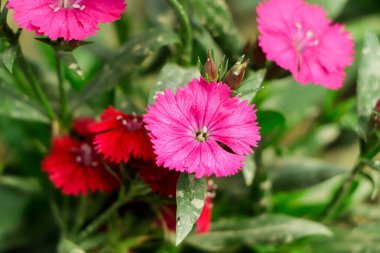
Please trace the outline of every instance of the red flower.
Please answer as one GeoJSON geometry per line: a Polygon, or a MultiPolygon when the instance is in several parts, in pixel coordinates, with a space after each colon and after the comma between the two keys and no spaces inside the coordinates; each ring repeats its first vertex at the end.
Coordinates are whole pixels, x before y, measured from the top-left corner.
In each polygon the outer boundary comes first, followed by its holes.
{"type": "Polygon", "coordinates": [[[162,195],[170,197],[176,197],[176,186],[180,173],[172,171],[160,166],[157,166],[154,160],[142,161],[144,160],[135,160],[131,162],[131,167],[138,169],[138,173],[142,179],[146,184],[150,186],[153,192],[157,192],[162,195]]]}
{"type": "Polygon", "coordinates": [[[208,233],[210,230],[211,221],[212,205],[212,200],[208,195],[206,198],[204,207],[201,214],[196,223],[196,230],[197,234],[199,234],[208,233]]]}
{"type": "Polygon", "coordinates": [[[95,119],[91,117],[86,117],[82,118],[75,119],[72,127],[72,130],[73,132],[81,137],[92,140],[93,135],[90,131],[90,128],[89,128],[91,124],[95,123],[95,119]]]}
{"type": "Polygon", "coordinates": [[[90,127],[91,132],[95,133],[94,144],[97,150],[106,158],[118,163],[122,161],[127,162],[130,158],[132,156],[146,160],[150,159],[153,152],[152,145],[144,127],[142,116],[128,115],[116,110],[111,106],[106,110],[105,110],[101,116],[101,121],[93,124],[90,127]]]}
{"type": "Polygon", "coordinates": [[[43,162],[43,170],[48,173],[50,179],[57,188],[61,189],[64,194],[69,195],[85,195],[89,192],[96,192],[94,191],[107,192],[119,187],[119,181],[106,169],[100,156],[93,147],[89,143],[82,141],[78,141],[68,136],[54,139],[52,148],[50,154],[46,156],[43,162]]]}

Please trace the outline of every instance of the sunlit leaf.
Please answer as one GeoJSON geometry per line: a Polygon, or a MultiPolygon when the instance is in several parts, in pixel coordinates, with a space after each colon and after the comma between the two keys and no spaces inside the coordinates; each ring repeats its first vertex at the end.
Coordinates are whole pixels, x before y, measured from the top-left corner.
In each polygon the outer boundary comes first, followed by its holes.
{"type": "Polygon", "coordinates": [[[177,183],[176,198],[177,205],[176,224],[176,245],[180,244],[190,232],[193,226],[199,217],[202,211],[205,202],[206,194],[207,183],[205,178],[197,179],[192,175],[184,173],[179,178],[177,183]]]}
{"type": "Polygon", "coordinates": [[[17,57],[18,51],[18,45],[12,45],[6,49],[1,55],[3,63],[7,70],[11,73],[13,73],[13,66],[15,61],[17,57]]]}
{"type": "Polygon", "coordinates": [[[195,67],[184,68],[172,63],[167,63],[169,64],[165,65],[161,71],[159,78],[155,85],[154,85],[150,91],[149,98],[149,104],[153,104],[155,100],[158,93],[162,92],[166,89],[170,89],[174,92],[180,87],[185,85],[194,78],[199,78],[200,74],[198,69],[195,67]]]}
{"type": "Polygon", "coordinates": [[[195,11],[196,16],[198,17],[201,24],[204,25],[214,38],[215,40],[220,46],[226,54],[237,56],[240,52],[243,46],[240,40],[238,31],[233,21],[233,19],[229,9],[225,1],[223,0],[192,0],[192,5],[195,11]]]}
{"type": "Polygon", "coordinates": [[[248,245],[261,244],[282,244],[289,243],[301,238],[309,236],[320,235],[330,236],[331,234],[330,230],[322,224],[304,219],[296,218],[283,215],[265,215],[260,217],[245,219],[233,219],[212,223],[212,228],[210,234],[200,235],[192,235],[186,241],[193,246],[203,250],[228,252],[228,249],[244,244],[248,245]]]}
{"type": "Polygon", "coordinates": [[[380,51],[380,47],[378,39],[375,34],[369,32],[366,36],[365,42],[360,62],[359,71],[357,90],[358,95],[357,100],[357,108],[358,112],[360,129],[361,129],[360,134],[364,139],[369,129],[369,122],[377,101],[380,97],[380,57],[379,55],[380,51]]]}

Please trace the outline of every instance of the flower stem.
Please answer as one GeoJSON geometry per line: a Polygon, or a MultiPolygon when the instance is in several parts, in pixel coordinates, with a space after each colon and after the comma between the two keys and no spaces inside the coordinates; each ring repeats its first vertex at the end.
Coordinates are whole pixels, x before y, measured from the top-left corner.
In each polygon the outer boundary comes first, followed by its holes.
{"type": "Polygon", "coordinates": [[[66,92],[64,86],[64,71],[62,63],[57,50],[56,52],[55,50],[56,64],[56,68],[58,81],[59,87],[60,97],[60,101],[61,117],[64,123],[66,121],[68,113],[68,101],[66,92]]]}
{"type": "Polygon", "coordinates": [[[320,219],[326,219],[333,215],[335,213],[334,209],[336,209],[340,207],[342,203],[350,189],[355,178],[365,166],[366,165],[360,162],[353,168],[353,169],[348,177],[339,188],[335,193],[333,197],[326,207],[322,212],[320,216],[320,219]]]}
{"type": "Polygon", "coordinates": [[[79,233],[78,238],[80,241],[86,238],[94,232],[100,227],[107,222],[111,215],[115,213],[125,202],[125,188],[121,187],[119,192],[119,196],[117,200],[106,210],[96,219],[91,223],[82,231],[79,233]]]}
{"type": "Polygon", "coordinates": [[[180,63],[186,66],[190,65],[191,61],[192,49],[192,31],[191,26],[188,15],[187,14],[183,6],[176,0],[167,0],[167,1],[171,7],[172,7],[176,14],[178,19],[181,26],[180,32],[181,38],[182,43],[180,52],[179,53],[179,59],[180,63]]]}
{"type": "Polygon", "coordinates": [[[31,68],[27,62],[20,48],[20,58],[19,56],[20,61],[20,65],[21,69],[27,80],[29,80],[31,86],[36,96],[41,104],[44,108],[48,116],[52,121],[56,121],[58,119],[50,103],[41,87],[36,78],[31,68]]]}
{"type": "Polygon", "coordinates": [[[62,215],[57,205],[57,204],[53,198],[51,201],[51,206],[52,212],[59,228],[63,237],[65,237],[67,232],[66,225],[62,217],[62,215]]]}
{"type": "MultiPolygon", "coordinates": [[[[353,169],[348,177],[339,188],[335,193],[333,197],[326,207],[322,212],[320,216],[320,219],[326,219],[330,217],[336,213],[335,209],[339,209],[342,203],[349,191],[356,176],[365,168],[366,164],[365,162],[361,161],[359,161],[355,167],[353,169]]],[[[372,160],[380,151],[380,145],[377,145],[371,149],[364,155],[361,157],[365,160],[372,160]]]]}
{"type": "Polygon", "coordinates": [[[87,201],[87,196],[81,196],[79,201],[77,213],[76,220],[74,225],[73,232],[74,235],[78,233],[85,222],[86,217],[87,201]]]}

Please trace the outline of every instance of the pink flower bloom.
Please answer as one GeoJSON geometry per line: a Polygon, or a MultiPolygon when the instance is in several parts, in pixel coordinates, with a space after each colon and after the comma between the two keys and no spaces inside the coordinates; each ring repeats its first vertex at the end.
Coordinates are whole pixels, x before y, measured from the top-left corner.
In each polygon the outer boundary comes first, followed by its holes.
{"type": "Polygon", "coordinates": [[[234,174],[240,170],[246,155],[253,152],[251,147],[256,147],[260,138],[254,106],[248,105],[248,101],[239,102],[239,97],[231,98],[231,92],[226,84],[213,82],[209,83],[202,78],[199,80],[195,79],[183,88],[179,88],[175,96],[169,88],[165,90],[164,94],[159,94],[154,105],[148,107],[148,113],[143,117],[151,137],[157,157],[157,164],[164,167],[181,172],[195,173],[198,178],[214,174],[219,177],[234,174]]]}
{"type": "Polygon", "coordinates": [[[98,24],[111,22],[119,19],[121,14],[125,11],[126,7],[124,0],[9,0],[7,8],[14,10],[14,18],[20,27],[27,29],[29,31],[34,31],[39,35],[45,35],[54,41],[59,38],[63,38],[67,41],[72,40],[83,40],[90,36],[94,35],[98,29],[98,24]]]}
{"type": "Polygon", "coordinates": [[[332,24],[325,12],[320,6],[308,4],[302,0],[268,0],[260,4],[257,9],[258,19],[258,28],[260,32],[259,43],[269,60],[273,60],[280,66],[285,69],[289,70],[297,81],[303,84],[311,83],[318,84],[330,89],[338,89],[342,87],[345,75],[344,69],[353,63],[354,45],[349,32],[343,31],[344,26],[339,24],[332,24]]]}

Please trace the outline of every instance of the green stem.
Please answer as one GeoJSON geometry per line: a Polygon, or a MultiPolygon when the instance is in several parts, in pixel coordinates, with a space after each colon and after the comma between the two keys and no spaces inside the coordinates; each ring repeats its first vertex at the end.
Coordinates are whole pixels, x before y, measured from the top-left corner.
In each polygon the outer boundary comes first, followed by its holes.
{"type": "Polygon", "coordinates": [[[68,101],[66,92],[64,86],[64,71],[63,67],[58,51],[55,51],[56,63],[56,69],[59,87],[60,97],[60,101],[61,117],[65,123],[68,113],[68,101]]]}
{"type": "Polygon", "coordinates": [[[190,21],[188,16],[183,6],[176,0],[167,0],[167,1],[174,10],[176,14],[180,24],[181,28],[180,30],[181,34],[182,47],[179,53],[179,57],[180,63],[186,66],[190,65],[191,61],[192,51],[192,31],[190,21]]]}
{"type": "Polygon", "coordinates": [[[252,185],[251,192],[251,199],[253,199],[253,205],[252,207],[254,215],[257,215],[270,212],[272,208],[272,183],[264,166],[262,160],[262,150],[256,150],[254,156],[254,160],[256,167],[256,173],[254,181],[252,185]]]}
{"type": "Polygon", "coordinates": [[[79,234],[78,238],[80,241],[86,238],[93,233],[100,227],[107,222],[110,217],[125,203],[125,190],[123,186],[120,190],[118,199],[106,210],[96,219],[91,223],[82,231],[79,234]]]}
{"type": "Polygon", "coordinates": [[[82,227],[85,222],[86,217],[87,201],[87,197],[85,196],[81,196],[79,201],[77,214],[76,219],[73,230],[73,234],[75,235],[79,232],[81,227],[82,227]]]}
{"type": "Polygon", "coordinates": [[[61,234],[64,238],[65,237],[67,232],[66,225],[62,217],[62,215],[59,209],[55,200],[51,200],[51,207],[53,215],[61,232],[61,234]]]}
{"type": "Polygon", "coordinates": [[[29,80],[31,86],[36,96],[41,104],[44,108],[49,118],[53,121],[58,119],[50,103],[41,87],[36,78],[31,68],[27,62],[20,48],[20,58],[19,56],[20,61],[20,65],[21,69],[27,80],[29,80]]]}
{"type": "Polygon", "coordinates": [[[320,216],[321,219],[326,219],[330,217],[335,213],[334,209],[339,209],[342,203],[350,189],[354,180],[356,177],[365,166],[366,165],[361,162],[359,162],[353,169],[348,177],[339,188],[335,193],[333,197],[326,207],[322,212],[320,216]]]}

